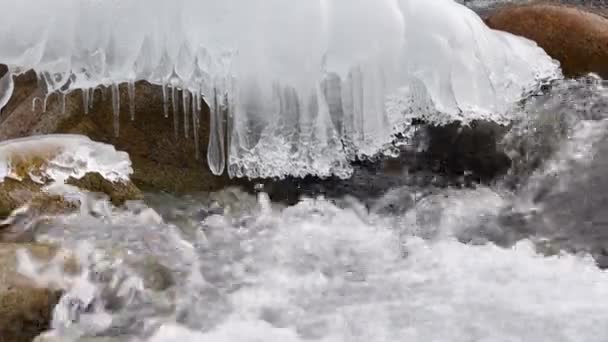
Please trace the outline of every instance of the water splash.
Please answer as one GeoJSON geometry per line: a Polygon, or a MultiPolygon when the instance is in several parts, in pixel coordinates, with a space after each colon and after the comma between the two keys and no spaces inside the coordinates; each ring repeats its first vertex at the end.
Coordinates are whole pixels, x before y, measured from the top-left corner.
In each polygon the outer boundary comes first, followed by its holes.
{"type": "MultiPolygon", "coordinates": [[[[282,209],[269,203],[266,196],[260,196],[258,204],[234,214],[212,214],[200,220],[193,216],[189,225],[181,225],[181,230],[164,220],[149,220],[145,207],[133,207],[128,211],[112,209],[110,221],[99,216],[72,215],[58,218],[37,238],[61,244],[76,253],[84,266],[81,274],[61,275],[54,281],[67,289],[55,313],[51,335],[63,341],[83,341],[94,336],[117,341],[193,341],[208,340],[233,341],[270,340],[339,342],[344,341],[465,340],[472,338],[505,341],[526,337],[539,341],[582,339],[608,336],[608,331],[602,323],[608,316],[608,311],[601,301],[608,293],[605,285],[608,274],[599,270],[589,258],[565,254],[548,258],[538,255],[529,241],[518,242],[513,248],[504,249],[491,244],[465,245],[443,234],[423,239],[407,226],[392,226],[386,218],[351,207],[340,208],[323,199],[305,200],[294,206],[282,209]],[[160,271],[158,267],[138,267],[142,260],[150,260],[171,271],[161,278],[174,279],[159,287],[144,280],[160,271]]],[[[454,207],[446,211],[438,210],[440,226],[447,230],[458,229],[454,215],[464,222],[479,215],[478,211],[464,212],[454,207]]],[[[35,270],[55,270],[59,268],[26,267],[35,263],[21,254],[21,271],[41,282],[51,274],[35,270]]],[[[490,191],[472,192],[461,203],[460,209],[493,195],[490,191]]],[[[194,209],[221,198],[221,193],[202,201],[193,201],[194,209]]],[[[439,204],[444,195],[435,198],[439,204]]]]}

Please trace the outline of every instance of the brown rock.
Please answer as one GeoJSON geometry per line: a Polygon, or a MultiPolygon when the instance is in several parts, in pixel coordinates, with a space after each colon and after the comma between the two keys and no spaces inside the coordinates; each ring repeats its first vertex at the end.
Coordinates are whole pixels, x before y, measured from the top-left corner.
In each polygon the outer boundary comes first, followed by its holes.
{"type": "Polygon", "coordinates": [[[57,290],[37,288],[30,280],[18,274],[16,270],[16,251],[23,247],[37,258],[48,260],[56,254],[56,248],[44,245],[25,245],[0,243],[0,342],[29,342],[42,332],[48,329],[52,314],[53,307],[57,304],[61,293],[57,290]]]}
{"type": "Polygon", "coordinates": [[[489,27],[505,31],[528,38],[536,42],[552,57],[560,62],[565,76],[576,77],[591,72],[597,73],[604,78],[608,78],[608,19],[596,14],[572,7],[548,4],[535,4],[529,5],[500,8],[485,20],[489,27]]]}
{"type": "Polygon", "coordinates": [[[78,188],[94,192],[107,194],[114,205],[120,205],[129,200],[138,200],[143,199],[143,194],[132,182],[112,182],[104,178],[98,173],[87,173],[84,177],[77,179],[71,177],[65,182],[78,187],[78,188]]]}

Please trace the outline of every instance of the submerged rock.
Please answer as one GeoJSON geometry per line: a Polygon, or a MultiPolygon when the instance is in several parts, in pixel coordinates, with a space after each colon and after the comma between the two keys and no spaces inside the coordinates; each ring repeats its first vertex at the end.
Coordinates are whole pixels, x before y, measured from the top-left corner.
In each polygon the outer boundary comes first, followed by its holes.
{"type": "Polygon", "coordinates": [[[550,4],[535,4],[500,8],[492,13],[485,21],[492,28],[505,31],[528,38],[534,41],[552,57],[559,61],[565,75],[569,77],[577,77],[591,72],[596,73],[604,78],[608,78],[608,19],[597,14],[589,12],[579,8],[550,4]]]}
{"type": "Polygon", "coordinates": [[[17,272],[16,257],[16,250],[25,249],[38,258],[48,260],[56,254],[56,248],[50,246],[30,244],[26,245],[8,244],[0,243],[0,341],[15,342],[29,342],[42,332],[49,328],[53,308],[58,302],[61,293],[55,289],[39,288],[17,272]]]}

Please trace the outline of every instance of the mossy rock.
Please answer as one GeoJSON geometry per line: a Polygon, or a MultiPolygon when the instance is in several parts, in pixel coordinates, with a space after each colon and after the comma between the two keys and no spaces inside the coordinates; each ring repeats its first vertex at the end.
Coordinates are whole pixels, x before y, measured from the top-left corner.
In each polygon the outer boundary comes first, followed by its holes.
{"type": "Polygon", "coordinates": [[[100,174],[95,172],[96,173],[88,173],[80,179],[70,177],[65,183],[76,186],[81,189],[94,192],[107,194],[114,205],[120,205],[129,200],[139,200],[143,199],[143,193],[132,183],[128,181],[122,182],[113,182],[105,179],[100,174]]]}

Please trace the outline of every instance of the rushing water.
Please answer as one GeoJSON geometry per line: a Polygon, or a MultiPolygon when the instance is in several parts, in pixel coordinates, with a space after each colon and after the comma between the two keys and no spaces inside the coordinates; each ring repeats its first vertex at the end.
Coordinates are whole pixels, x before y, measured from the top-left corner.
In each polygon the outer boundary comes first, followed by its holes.
{"type": "MultiPolygon", "coordinates": [[[[440,187],[403,181],[390,184],[382,196],[362,198],[354,188],[332,198],[308,197],[293,206],[270,201],[266,193],[251,194],[231,188],[217,193],[177,197],[165,194],[149,194],[146,200],[115,209],[102,200],[92,198],[80,212],[44,220],[34,225],[37,239],[59,243],[78,256],[83,272],[64,275],[57,260],[45,267],[21,253],[21,271],[41,283],[60,284],[66,291],[55,311],[51,330],[42,341],[332,341],[608,341],[608,273],[602,270],[608,249],[605,214],[607,181],[604,176],[608,167],[604,151],[608,146],[607,95],[604,83],[591,79],[556,83],[549,92],[523,104],[520,116],[502,144],[515,163],[505,180],[483,187],[440,187]]],[[[367,183],[382,185],[370,174],[367,183]]],[[[414,177],[402,174],[395,179],[414,177]]]]}

